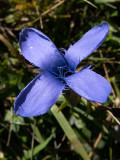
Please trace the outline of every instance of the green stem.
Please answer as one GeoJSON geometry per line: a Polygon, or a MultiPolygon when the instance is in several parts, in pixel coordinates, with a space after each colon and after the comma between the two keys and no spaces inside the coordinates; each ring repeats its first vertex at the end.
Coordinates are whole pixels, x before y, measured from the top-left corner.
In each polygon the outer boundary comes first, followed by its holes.
{"type": "Polygon", "coordinates": [[[60,106],[58,110],[58,112],[65,108],[68,104],[69,106],[69,102],[66,100],[64,100],[64,101],[60,106]]]}
{"type": "Polygon", "coordinates": [[[90,160],[89,156],[88,155],[80,141],[73,130],[65,117],[61,111],[58,112],[59,109],[58,108],[55,104],[51,109],[52,112],[58,122],[66,135],[69,140],[73,146],[74,150],[80,155],[81,155],[81,157],[85,160],[90,160]]]}
{"type": "Polygon", "coordinates": [[[112,147],[110,145],[109,150],[109,156],[110,160],[112,160],[112,147]]]}

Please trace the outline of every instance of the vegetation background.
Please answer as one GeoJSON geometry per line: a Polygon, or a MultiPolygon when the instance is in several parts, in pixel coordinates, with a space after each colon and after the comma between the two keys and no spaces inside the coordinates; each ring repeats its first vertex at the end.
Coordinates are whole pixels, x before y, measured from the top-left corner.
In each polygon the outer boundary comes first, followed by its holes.
{"type": "Polygon", "coordinates": [[[64,0],[0,0],[0,159],[5,160],[24,160],[28,159],[41,160],[81,160],[83,159],[88,160],[89,158],[95,160],[120,160],[120,124],[119,122],[120,110],[115,108],[120,108],[120,0],[70,0],[72,1],[64,0]],[[71,43],[73,44],[82,37],[84,33],[96,25],[100,24],[105,21],[108,22],[110,27],[109,33],[105,41],[94,53],[84,60],[81,63],[79,67],[89,64],[93,65],[96,72],[106,77],[111,84],[112,88],[112,92],[106,103],[101,106],[100,104],[88,102],[83,98],[73,107],[66,103],[65,99],[61,94],[59,99],[53,109],[44,115],[33,118],[24,118],[16,116],[13,113],[14,100],[21,90],[36,76],[37,72],[36,68],[34,68],[20,55],[19,42],[18,40],[21,29],[28,26],[36,28],[45,33],[55,44],[58,48],[62,47],[67,49],[71,43]],[[66,107],[57,115],[56,109],[62,104],[61,108],[66,107]],[[103,109],[103,106],[114,108],[109,111],[103,109]],[[85,153],[81,152],[84,146],[85,150],[85,153]]]}

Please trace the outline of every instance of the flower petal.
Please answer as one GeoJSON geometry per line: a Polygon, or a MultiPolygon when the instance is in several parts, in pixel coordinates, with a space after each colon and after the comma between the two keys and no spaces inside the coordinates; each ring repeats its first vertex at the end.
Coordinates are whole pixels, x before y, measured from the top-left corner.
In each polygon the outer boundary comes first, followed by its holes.
{"type": "Polygon", "coordinates": [[[51,40],[44,34],[40,31],[36,29],[32,28],[26,28],[24,29],[23,29],[19,36],[19,41],[22,55],[30,62],[36,66],[40,68],[40,70],[46,71],[47,70],[54,69],[52,70],[56,69],[56,67],[62,66],[66,64],[65,61],[63,57],[58,50],[51,40]]]}
{"type": "Polygon", "coordinates": [[[21,92],[18,96],[16,100],[15,99],[14,113],[17,115],[24,117],[30,117],[40,115],[46,113],[52,106],[57,101],[59,94],[61,94],[63,89],[65,85],[56,77],[51,73],[49,72],[45,72],[40,74],[29,83],[21,92]]]}
{"type": "Polygon", "coordinates": [[[77,66],[80,62],[81,61],[88,56],[95,50],[100,46],[105,39],[108,33],[109,29],[109,25],[105,22],[100,25],[96,26],[90,30],[78,41],[73,45],[71,45],[67,52],[66,51],[65,57],[68,62],[69,66],[70,66],[71,70],[75,70],[77,66]]]}
{"type": "Polygon", "coordinates": [[[89,69],[84,69],[70,76],[65,78],[65,80],[68,86],[75,92],[86,99],[90,101],[102,103],[104,103],[107,99],[111,91],[111,87],[107,80],[105,78],[89,69]]]}

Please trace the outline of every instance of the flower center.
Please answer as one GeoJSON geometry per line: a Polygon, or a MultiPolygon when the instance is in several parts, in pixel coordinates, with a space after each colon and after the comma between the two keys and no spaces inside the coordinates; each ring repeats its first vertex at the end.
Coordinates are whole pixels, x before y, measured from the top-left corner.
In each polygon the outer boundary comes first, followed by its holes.
{"type": "Polygon", "coordinates": [[[70,72],[68,67],[58,67],[58,73],[57,71],[56,75],[60,80],[61,82],[65,83],[65,82],[64,78],[69,76],[73,74],[74,73],[70,72]]]}

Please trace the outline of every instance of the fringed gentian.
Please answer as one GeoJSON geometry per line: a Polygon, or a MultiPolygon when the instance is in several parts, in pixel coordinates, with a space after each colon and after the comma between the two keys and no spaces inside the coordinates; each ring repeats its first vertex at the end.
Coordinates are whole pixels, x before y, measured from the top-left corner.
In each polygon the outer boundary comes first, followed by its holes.
{"type": "Polygon", "coordinates": [[[111,91],[111,86],[105,78],[91,70],[90,68],[84,68],[77,72],[75,72],[77,65],[85,58],[90,55],[93,51],[97,49],[105,39],[108,33],[109,29],[109,25],[107,23],[103,23],[100,25],[96,26],[90,30],[78,41],[73,45],[70,46],[68,50],[65,50],[65,55],[59,52],[58,50],[51,40],[44,34],[36,29],[32,28],[26,28],[21,31],[19,38],[20,46],[22,55],[32,64],[40,69],[41,73],[34,78],[20,93],[17,98],[15,102],[14,111],[15,114],[24,117],[28,117],[40,115],[45,113],[54,105],[62,91],[67,87],[71,89],[79,95],[90,101],[104,103],[107,99],[111,91]]]}

